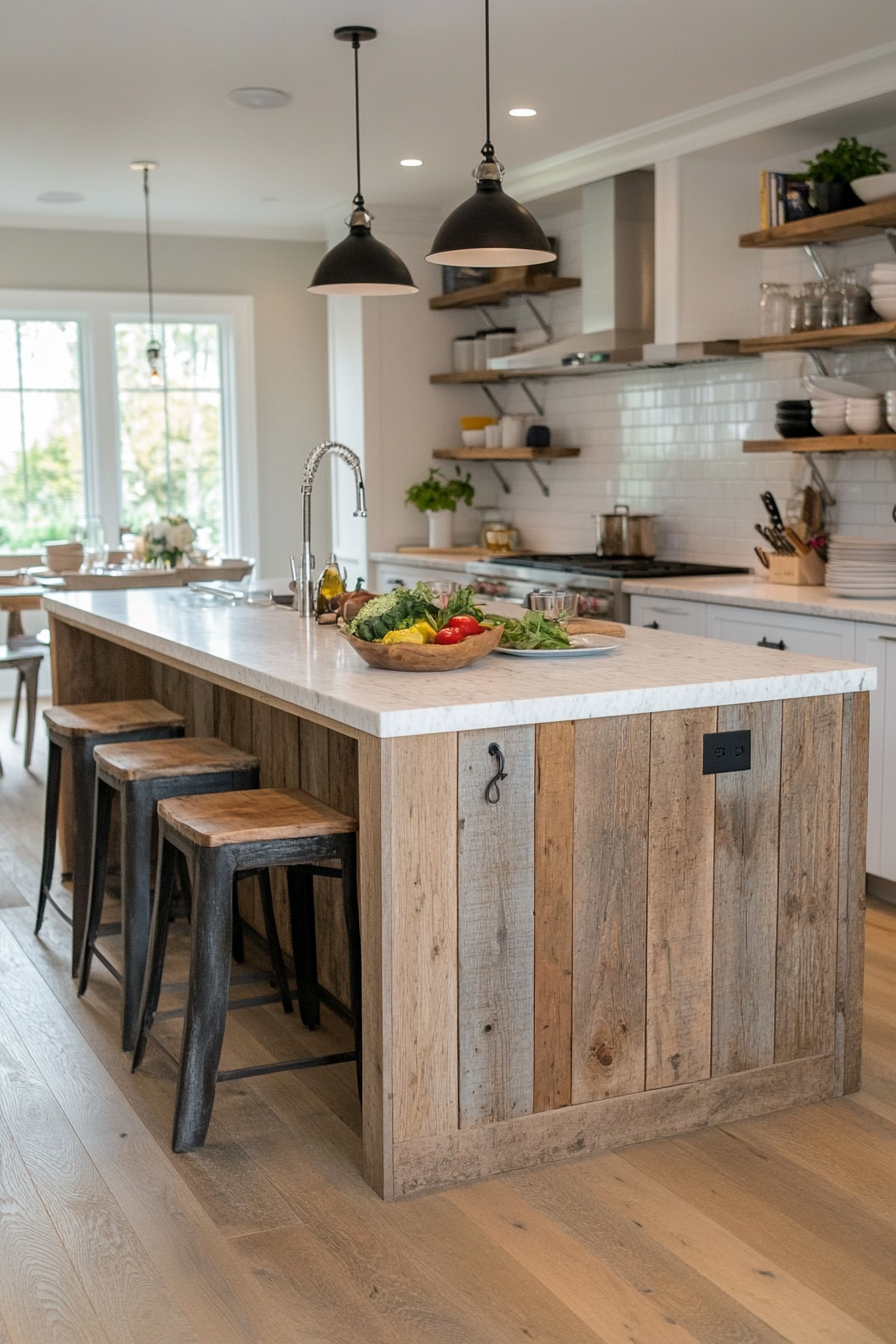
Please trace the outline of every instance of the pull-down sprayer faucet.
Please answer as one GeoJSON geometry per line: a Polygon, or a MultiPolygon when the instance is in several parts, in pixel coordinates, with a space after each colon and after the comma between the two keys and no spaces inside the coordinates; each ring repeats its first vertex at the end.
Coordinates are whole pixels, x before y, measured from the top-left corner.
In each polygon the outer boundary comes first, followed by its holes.
{"type": "Polygon", "coordinates": [[[309,455],[304,466],[302,485],[303,511],[303,541],[300,574],[296,576],[294,558],[291,556],[294,584],[293,610],[306,617],[313,617],[315,613],[314,586],[314,558],[311,552],[311,498],[315,474],[323,458],[331,452],[340,457],[354,472],[356,488],[356,507],[353,517],[367,517],[365,494],[360,458],[350,449],[341,443],[329,442],[320,443],[309,455]]]}

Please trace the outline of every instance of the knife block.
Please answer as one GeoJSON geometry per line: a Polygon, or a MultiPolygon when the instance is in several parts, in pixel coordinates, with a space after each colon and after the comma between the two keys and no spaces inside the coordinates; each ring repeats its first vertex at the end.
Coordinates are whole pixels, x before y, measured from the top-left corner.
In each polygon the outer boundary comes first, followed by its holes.
{"type": "Polygon", "coordinates": [[[776,584],[807,586],[823,586],[825,579],[825,566],[819,555],[814,550],[808,556],[769,554],[768,576],[769,582],[776,584]]]}

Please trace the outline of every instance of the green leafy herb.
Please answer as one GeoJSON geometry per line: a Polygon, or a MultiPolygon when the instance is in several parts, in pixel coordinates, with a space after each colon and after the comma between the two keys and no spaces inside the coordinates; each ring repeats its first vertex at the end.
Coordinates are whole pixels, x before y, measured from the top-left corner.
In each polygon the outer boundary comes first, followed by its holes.
{"type": "Polygon", "coordinates": [[[557,623],[546,620],[540,612],[526,611],[520,619],[503,620],[504,632],[500,641],[500,647],[520,649],[570,648],[570,642],[565,630],[557,623]]]}
{"type": "Polygon", "coordinates": [[[371,642],[382,640],[390,630],[409,629],[417,621],[424,618],[434,623],[438,614],[429,589],[421,582],[414,589],[398,588],[387,594],[374,598],[365,604],[352,622],[346,627],[349,634],[357,638],[371,642]]]}
{"type": "Polygon", "coordinates": [[[862,177],[878,175],[890,170],[890,163],[885,152],[859,143],[856,137],[842,137],[834,148],[822,150],[812,161],[803,161],[807,169],[807,177],[812,181],[825,183],[850,182],[862,177]]]}
{"type": "Polygon", "coordinates": [[[458,501],[471,505],[475,494],[469,471],[466,476],[461,477],[460,467],[455,466],[455,479],[446,480],[439,469],[432,468],[425,480],[411,487],[406,494],[406,501],[422,512],[456,511],[458,501]]]}

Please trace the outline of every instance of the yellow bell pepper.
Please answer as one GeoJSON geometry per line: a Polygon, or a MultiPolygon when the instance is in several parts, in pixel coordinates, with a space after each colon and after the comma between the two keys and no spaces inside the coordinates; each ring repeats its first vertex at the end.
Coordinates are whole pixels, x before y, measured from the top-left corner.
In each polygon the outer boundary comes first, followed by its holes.
{"type": "Polygon", "coordinates": [[[382,643],[387,644],[409,643],[421,645],[425,643],[424,637],[420,630],[414,627],[410,628],[390,631],[384,636],[382,643]]]}
{"type": "Polygon", "coordinates": [[[436,632],[430,623],[425,619],[421,619],[415,623],[413,628],[417,630],[422,634],[424,644],[435,643],[436,632]]]}

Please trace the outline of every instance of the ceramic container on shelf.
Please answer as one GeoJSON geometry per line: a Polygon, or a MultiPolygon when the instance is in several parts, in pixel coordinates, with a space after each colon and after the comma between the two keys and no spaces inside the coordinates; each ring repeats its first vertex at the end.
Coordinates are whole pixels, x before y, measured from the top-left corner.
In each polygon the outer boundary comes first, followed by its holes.
{"type": "Polygon", "coordinates": [[[449,510],[426,510],[429,531],[428,544],[429,549],[447,550],[452,547],[453,527],[453,513],[449,510]]]}
{"type": "Polygon", "coordinates": [[[867,204],[889,196],[896,195],[896,172],[887,172],[855,179],[849,185],[862,202],[867,204]]]}
{"type": "Polygon", "coordinates": [[[848,427],[854,434],[870,435],[880,432],[883,418],[880,399],[854,398],[847,398],[845,418],[848,427]]]}
{"type": "Polygon", "coordinates": [[[885,397],[886,418],[888,426],[892,429],[896,431],[896,390],[886,392],[885,397]]]}

